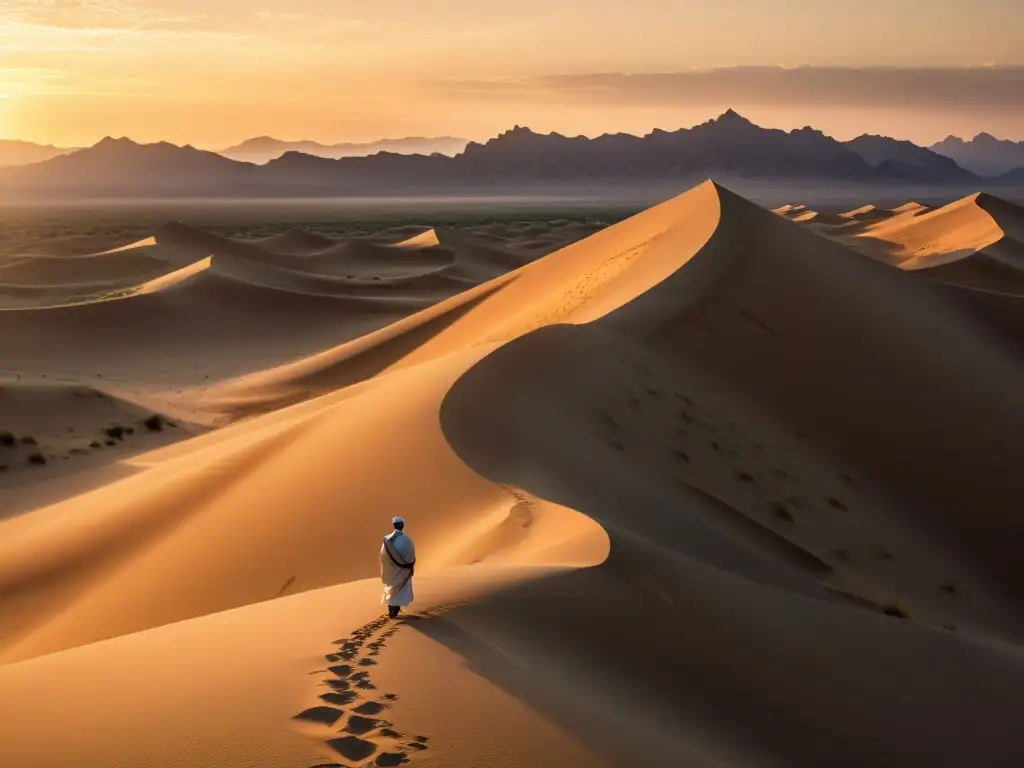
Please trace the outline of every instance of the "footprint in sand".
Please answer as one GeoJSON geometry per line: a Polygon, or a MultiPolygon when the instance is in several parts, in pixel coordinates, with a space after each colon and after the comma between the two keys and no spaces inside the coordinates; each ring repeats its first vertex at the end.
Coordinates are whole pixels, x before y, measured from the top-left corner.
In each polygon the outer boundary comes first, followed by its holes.
{"type": "Polygon", "coordinates": [[[318,706],[305,710],[297,715],[296,714],[294,719],[303,720],[330,726],[339,720],[344,713],[341,709],[325,706],[318,706]]]}

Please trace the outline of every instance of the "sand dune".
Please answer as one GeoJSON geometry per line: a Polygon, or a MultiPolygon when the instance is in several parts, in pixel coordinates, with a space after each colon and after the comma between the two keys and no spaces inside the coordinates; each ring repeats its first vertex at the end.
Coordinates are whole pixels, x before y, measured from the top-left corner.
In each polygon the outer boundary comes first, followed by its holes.
{"type": "MultiPolygon", "coordinates": [[[[0,266],[0,310],[32,310],[31,314],[6,315],[0,330],[0,358],[10,370],[44,371],[61,376],[124,376],[146,385],[155,378],[182,387],[206,386],[209,381],[235,376],[312,354],[365,334],[523,264],[525,259],[458,233],[445,233],[443,246],[432,229],[420,245],[408,240],[395,246],[356,238],[335,240],[296,231],[256,242],[227,239],[176,222],[157,229],[153,236],[98,253],[69,257],[37,254],[0,266]],[[236,354],[222,355],[223,346],[233,347],[236,354]]],[[[195,411],[194,397],[176,391],[171,407],[195,411]]]]}
{"type": "Polygon", "coordinates": [[[849,220],[840,215],[824,213],[813,211],[805,211],[797,215],[789,218],[796,223],[816,224],[830,226],[838,226],[848,223],[849,220]]]}
{"type": "Polygon", "coordinates": [[[877,207],[871,204],[867,204],[858,208],[844,212],[839,215],[847,219],[853,220],[874,221],[887,219],[895,215],[896,211],[877,207]]]}
{"type": "Polygon", "coordinates": [[[1018,206],[987,194],[976,194],[935,210],[914,207],[897,216],[875,223],[856,232],[826,232],[853,248],[906,270],[919,272],[924,276],[945,282],[993,291],[1024,294],[1024,211],[1018,206]]]}
{"type": "Polygon", "coordinates": [[[293,229],[284,233],[259,240],[261,247],[274,252],[292,255],[303,255],[320,253],[335,245],[335,241],[330,238],[324,236],[298,229],[293,229]]]}
{"type": "MultiPolygon", "coordinates": [[[[461,273],[469,289],[285,364],[245,365],[194,397],[231,424],[130,459],[135,474],[0,523],[0,732],[5,756],[16,765],[156,766],[499,765],[1019,765],[1024,757],[1016,719],[1024,697],[1019,556],[1022,442],[1008,426],[1022,421],[1024,371],[1007,338],[976,318],[952,290],[856,252],[709,183],[529,264],[444,228],[394,238],[407,259],[449,254],[435,274],[461,273]],[[392,514],[404,514],[417,543],[417,616],[389,624],[378,619],[376,564],[380,536],[392,514]]],[[[300,271],[288,258],[318,258],[328,251],[297,253],[294,236],[279,247],[219,245],[196,273],[141,294],[81,307],[6,313],[23,327],[0,341],[5,360],[34,361],[5,355],[15,341],[64,315],[62,334],[83,326],[111,346],[126,325],[152,341],[176,301],[175,338],[200,337],[221,353],[248,332],[268,347],[292,345],[312,320],[356,327],[350,298],[311,296],[293,275],[321,283],[331,276],[300,271]]],[[[53,347],[53,325],[36,342],[48,359],[93,361],[103,350],[53,347]]],[[[177,227],[169,237],[196,249],[213,243],[177,227]]],[[[123,360],[120,375],[146,376],[123,360]]]]}

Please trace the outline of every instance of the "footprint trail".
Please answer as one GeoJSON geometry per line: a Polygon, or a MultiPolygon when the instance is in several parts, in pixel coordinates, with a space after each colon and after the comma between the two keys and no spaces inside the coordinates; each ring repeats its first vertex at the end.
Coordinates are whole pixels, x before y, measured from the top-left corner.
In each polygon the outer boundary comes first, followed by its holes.
{"type": "Polygon", "coordinates": [[[404,625],[406,620],[393,621],[383,616],[334,642],[336,649],[324,657],[329,666],[311,674],[329,674],[322,682],[327,691],[319,695],[320,703],[297,714],[293,719],[325,730],[325,742],[337,762],[321,763],[310,768],[362,768],[366,766],[399,766],[410,762],[412,756],[427,749],[429,737],[420,735],[409,737],[394,729],[394,724],[383,716],[400,698],[394,693],[375,694],[377,688],[372,679],[372,670],[378,663],[376,659],[385,648],[388,640],[404,625]]]}

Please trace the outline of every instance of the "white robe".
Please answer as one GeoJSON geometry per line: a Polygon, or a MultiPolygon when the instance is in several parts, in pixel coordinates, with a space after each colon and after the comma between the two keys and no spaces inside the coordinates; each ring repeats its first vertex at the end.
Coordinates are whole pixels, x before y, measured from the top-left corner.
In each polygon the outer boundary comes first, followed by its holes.
{"type": "MultiPolygon", "coordinates": [[[[382,543],[380,552],[381,578],[383,585],[382,603],[392,606],[407,606],[413,601],[412,575],[409,568],[401,568],[394,563],[382,543]]],[[[415,563],[415,550],[413,541],[410,537],[399,531],[394,531],[384,539],[398,560],[404,563],[415,563]]]]}

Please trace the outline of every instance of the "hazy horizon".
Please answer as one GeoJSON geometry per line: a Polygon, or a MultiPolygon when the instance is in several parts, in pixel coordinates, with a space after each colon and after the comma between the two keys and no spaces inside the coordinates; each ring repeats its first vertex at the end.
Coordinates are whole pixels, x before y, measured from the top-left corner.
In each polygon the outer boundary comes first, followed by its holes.
{"type": "Polygon", "coordinates": [[[254,7],[232,0],[213,5],[195,0],[12,0],[0,14],[0,137],[61,146],[87,146],[108,135],[221,149],[257,135],[335,143],[372,141],[385,137],[449,135],[479,141],[515,124],[573,135],[624,132],[638,134],[696,124],[731,107],[762,126],[791,129],[809,124],[840,140],[870,132],[930,144],[952,134],[968,137],[983,132],[1015,140],[1024,139],[1024,58],[1017,39],[1024,8],[1010,0],[957,1],[938,7],[923,0],[866,0],[855,7],[826,6],[798,14],[780,4],[739,0],[698,7],[670,0],[552,4],[528,0],[512,8],[481,7],[466,0],[449,0],[429,8],[403,0],[378,8],[318,0],[265,0],[254,7]]]}

